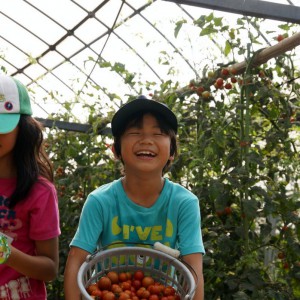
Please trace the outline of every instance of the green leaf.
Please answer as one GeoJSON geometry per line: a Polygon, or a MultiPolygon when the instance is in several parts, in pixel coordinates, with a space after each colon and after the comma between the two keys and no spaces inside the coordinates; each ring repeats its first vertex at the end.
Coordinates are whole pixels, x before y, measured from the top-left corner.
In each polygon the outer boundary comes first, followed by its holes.
{"type": "Polygon", "coordinates": [[[200,36],[211,35],[209,34],[217,33],[218,31],[217,29],[213,28],[205,28],[200,32],[200,36]]]}
{"type": "Polygon", "coordinates": [[[231,45],[229,41],[227,40],[226,39],[224,53],[226,57],[227,57],[229,53],[230,53],[232,48],[231,49],[231,45]]]}
{"type": "Polygon", "coordinates": [[[243,200],[243,208],[246,215],[247,216],[250,218],[255,218],[257,213],[257,202],[253,199],[243,200]]]}
{"type": "Polygon", "coordinates": [[[112,66],[110,62],[105,61],[101,61],[100,63],[99,61],[99,66],[105,68],[111,67],[112,66]]]}
{"type": "Polygon", "coordinates": [[[214,18],[214,14],[212,13],[210,13],[207,17],[206,15],[206,20],[207,22],[211,22],[214,18]]]}
{"type": "Polygon", "coordinates": [[[217,130],[214,136],[214,140],[216,141],[217,145],[223,148],[225,147],[225,137],[223,132],[220,128],[219,130],[217,130]]]}
{"type": "Polygon", "coordinates": [[[289,30],[290,26],[287,24],[283,24],[281,25],[280,25],[277,27],[283,30],[289,30]]]}
{"type": "Polygon", "coordinates": [[[221,27],[223,23],[222,20],[224,18],[221,17],[219,18],[214,18],[214,22],[215,26],[217,26],[221,27]]]}
{"type": "Polygon", "coordinates": [[[204,15],[201,16],[196,20],[194,22],[195,25],[201,28],[202,28],[204,27],[206,23],[206,19],[204,15]]]}
{"type": "Polygon", "coordinates": [[[174,36],[177,38],[179,32],[182,27],[183,23],[184,24],[188,22],[186,20],[183,20],[176,22],[176,24],[174,32],[174,36]]]}

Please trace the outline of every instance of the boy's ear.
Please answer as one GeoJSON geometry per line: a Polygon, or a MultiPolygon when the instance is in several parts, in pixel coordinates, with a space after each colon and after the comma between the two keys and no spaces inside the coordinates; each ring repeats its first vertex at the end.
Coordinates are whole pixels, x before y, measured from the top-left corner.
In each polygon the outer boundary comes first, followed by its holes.
{"type": "Polygon", "coordinates": [[[116,152],[115,145],[114,143],[111,148],[111,149],[113,153],[115,158],[118,159],[119,159],[119,157],[116,152]]]}

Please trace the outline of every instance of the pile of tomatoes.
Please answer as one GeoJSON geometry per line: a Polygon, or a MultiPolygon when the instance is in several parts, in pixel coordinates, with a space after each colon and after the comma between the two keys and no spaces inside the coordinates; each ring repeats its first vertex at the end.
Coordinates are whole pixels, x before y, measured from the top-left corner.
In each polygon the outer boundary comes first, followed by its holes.
{"type": "Polygon", "coordinates": [[[164,285],[154,280],[154,278],[146,274],[141,270],[137,270],[134,272],[120,272],[110,271],[99,279],[96,283],[90,284],[86,289],[89,294],[93,299],[102,300],[142,300],[146,299],[151,300],[180,300],[180,296],[172,286],[164,285]]]}

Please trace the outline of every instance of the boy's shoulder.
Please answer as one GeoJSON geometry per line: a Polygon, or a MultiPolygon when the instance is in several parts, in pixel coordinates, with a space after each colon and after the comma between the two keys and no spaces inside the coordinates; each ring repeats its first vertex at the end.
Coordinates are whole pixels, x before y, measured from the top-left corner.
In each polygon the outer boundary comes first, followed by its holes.
{"type": "Polygon", "coordinates": [[[165,180],[167,188],[169,189],[170,188],[176,194],[181,194],[179,195],[185,194],[191,197],[193,197],[197,198],[195,194],[182,185],[176,182],[170,180],[166,178],[165,180]]]}
{"type": "Polygon", "coordinates": [[[102,185],[97,188],[91,192],[91,195],[98,196],[96,195],[103,194],[113,192],[117,189],[118,185],[119,185],[120,179],[118,179],[102,185]]]}

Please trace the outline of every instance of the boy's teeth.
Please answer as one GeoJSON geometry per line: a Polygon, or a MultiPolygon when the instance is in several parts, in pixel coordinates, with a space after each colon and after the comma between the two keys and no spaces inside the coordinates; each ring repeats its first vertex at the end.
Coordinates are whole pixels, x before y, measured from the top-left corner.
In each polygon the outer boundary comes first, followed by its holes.
{"type": "Polygon", "coordinates": [[[142,152],[138,152],[137,155],[144,155],[153,156],[155,155],[151,152],[144,151],[142,152]]]}

